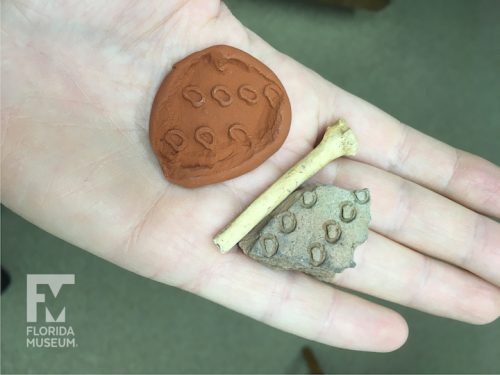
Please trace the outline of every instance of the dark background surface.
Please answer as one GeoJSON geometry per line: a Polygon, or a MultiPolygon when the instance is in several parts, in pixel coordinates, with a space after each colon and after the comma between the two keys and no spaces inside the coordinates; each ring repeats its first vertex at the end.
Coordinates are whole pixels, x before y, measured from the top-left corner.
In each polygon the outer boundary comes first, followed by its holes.
{"type": "MultiPolygon", "coordinates": [[[[310,345],[325,371],[339,373],[500,373],[500,321],[484,326],[475,326],[436,317],[389,304],[406,317],[410,327],[410,336],[406,345],[396,352],[383,354],[346,351],[311,342],[269,327],[188,293],[142,278],[103,261],[42,231],[8,210],[2,207],[2,265],[10,271],[13,282],[1,299],[2,372],[56,372],[101,373],[114,372],[293,373],[308,371],[299,352],[304,345],[310,345]],[[61,292],[67,307],[67,321],[75,330],[78,347],[74,349],[26,349],[26,277],[28,273],[75,273],[77,284],[61,292]]],[[[441,140],[500,164],[500,1],[396,1],[380,12],[357,11],[352,12],[305,1],[269,1],[231,0],[226,2],[235,15],[246,25],[274,46],[338,85],[380,107],[406,123],[441,140]]]]}

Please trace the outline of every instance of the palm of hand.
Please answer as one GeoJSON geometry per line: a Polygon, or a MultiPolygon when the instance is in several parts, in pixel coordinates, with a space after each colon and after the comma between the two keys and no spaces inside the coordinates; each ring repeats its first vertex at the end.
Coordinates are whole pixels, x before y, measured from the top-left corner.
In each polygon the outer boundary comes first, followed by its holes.
{"type": "Polygon", "coordinates": [[[4,13],[6,36],[3,66],[7,99],[4,95],[2,136],[3,202],[43,228],[81,247],[137,273],[193,292],[285,330],[333,345],[366,350],[391,350],[403,343],[407,332],[404,320],[394,312],[298,274],[272,271],[250,260],[237,251],[221,256],[212,244],[211,237],[278,176],[310,150],[321,132],[321,128],[336,117],[344,117],[360,139],[360,152],[355,160],[336,161],[316,176],[316,180],[349,188],[370,187],[373,196],[371,238],[356,251],[357,268],[340,273],[337,284],[436,314],[481,324],[495,319],[500,311],[499,273],[500,261],[498,224],[466,207],[500,217],[500,173],[497,167],[474,156],[457,151],[404,126],[378,110],[344,92],[275,50],[247,31],[218,1],[173,2],[131,6],[119,2],[96,10],[87,5],[62,3],[50,9],[11,3],[4,13]],[[283,83],[292,102],[293,118],[290,134],[282,148],[259,168],[239,178],[194,190],[184,189],[166,182],[148,142],[148,117],[154,94],[169,67],[188,53],[216,44],[229,44],[247,51],[271,66],[283,83]]]}

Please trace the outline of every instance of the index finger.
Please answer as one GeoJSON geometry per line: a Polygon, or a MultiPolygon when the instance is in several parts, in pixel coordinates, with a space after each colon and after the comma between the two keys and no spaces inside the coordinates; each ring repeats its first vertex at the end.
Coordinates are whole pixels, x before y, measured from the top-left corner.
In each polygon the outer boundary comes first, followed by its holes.
{"type": "MultiPolygon", "coordinates": [[[[333,120],[343,118],[354,131],[359,141],[358,154],[353,158],[389,171],[430,189],[478,212],[500,218],[500,168],[487,160],[455,148],[405,125],[380,109],[332,84],[289,57],[275,51],[255,34],[248,32],[252,52],[259,51],[269,66],[273,68],[290,94],[298,87],[314,87],[314,98],[309,101],[318,107],[316,121],[319,131],[333,120]]],[[[305,96],[300,91],[301,99],[305,96]]]]}
{"type": "Polygon", "coordinates": [[[326,101],[323,105],[330,107],[329,112],[334,112],[336,117],[344,118],[355,131],[360,144],[356,159],[397,174],[441,194],[478,212],[500,218],[500,168],[492,163],[475,155],[457,149],[422,133],[402,123],[379,109],[331,84],[329,105],[326,101]]]}

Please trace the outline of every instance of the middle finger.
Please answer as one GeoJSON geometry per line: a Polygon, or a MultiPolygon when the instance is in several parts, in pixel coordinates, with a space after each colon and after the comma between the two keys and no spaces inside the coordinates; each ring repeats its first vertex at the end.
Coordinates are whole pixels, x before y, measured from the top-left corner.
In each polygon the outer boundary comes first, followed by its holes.
{"type": "Polygon", "coordinates": [[[332,182],[339,186],[351,189],[366,187],[370,188],[372,220],[369,228],[383,235],[418,251],[466,269],[495,284],[500,286],[500,250],[498,245],[500,241],[500,225],[492,220],[458,204],[436,193],[388,172],[366,164],[347,159],[341,159],[326,167],[316,176],[317,180],[332,182]]]}

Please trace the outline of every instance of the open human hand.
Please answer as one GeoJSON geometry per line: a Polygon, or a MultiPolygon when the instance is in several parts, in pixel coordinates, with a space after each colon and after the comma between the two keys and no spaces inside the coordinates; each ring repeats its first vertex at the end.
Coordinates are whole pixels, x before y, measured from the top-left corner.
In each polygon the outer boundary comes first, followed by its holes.
{"type": "Polygon", "coordinates": [[[339,118],[345,119],[359,139],[359,151],[355,158],[334,161],[313,179],[351,189],[369,187],[372,198],[372,221],[368,241],[355,250],[356,267],[338,274],[335,284],[434,314],[477,324],[491,322],[500,315],[500,224],[487,217],[500,217],[500,167],[421,134],[360,99],[349,94],[274,49],[239,23],[219,0],[204,0],[130,3],[118,0],[103,2],[4,2],[2,8],[2,201],[8,207],[44,229],[103,258],[149,278],[190,291],[283,330],[331,345],[359,350],[390,351],[405,343],[408,326],[398,313],[298,273],[271,270],[251,260],[237,250],[222,256],[211,242],[212,237],[282,173],[312,149],[326,125],[339,118]],[[196,189],[186,189],[166,182],[148,141],[148,117],[156,90],[173,63],[191,53],[215,44],[227,44],[241,49],[260,59],[277,74],[289,94],[293,115],[290,133],[282,148],[258,168],[236,179],[196,189]]]}

